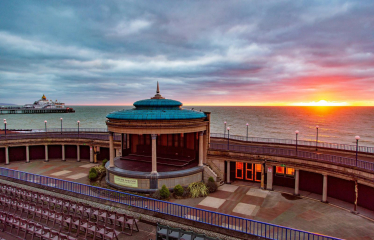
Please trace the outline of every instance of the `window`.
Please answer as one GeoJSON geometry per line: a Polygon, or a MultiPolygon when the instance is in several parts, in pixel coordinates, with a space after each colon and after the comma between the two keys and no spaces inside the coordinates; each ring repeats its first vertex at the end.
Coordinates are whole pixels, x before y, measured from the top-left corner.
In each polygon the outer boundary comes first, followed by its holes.
{"type": "Polygon", "coordinates": [[[294,176],[295,174],[295,169],[293,168],[286,168],[286,175],[290,176],[294,176]]]}
{"type": "Polygon", "coordinates": [[[284,167],[276,166],[276,174],[283,175],[284,175],[285,171],[285,168],[284,167]]]}
{"type": "Polygon", "coordinates": [[[236,162],[236,178],[241,179],[243,179],[243,165],[245,165],[241,162],[236,162]]]}

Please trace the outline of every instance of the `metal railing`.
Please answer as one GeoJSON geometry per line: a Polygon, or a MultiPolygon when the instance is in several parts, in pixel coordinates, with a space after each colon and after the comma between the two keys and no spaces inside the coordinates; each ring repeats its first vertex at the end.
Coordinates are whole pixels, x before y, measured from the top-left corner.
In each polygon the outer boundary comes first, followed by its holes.
{"type": "Polygon", "coordinates": [[[91,197],[108,200],[109,201],[147,210],[161,213],[206,224],[236,231],[270,239],[286,239],[299,240],[303,239],[324,240],[339,240],[337,238],[281,226],[273,224],[243,218],[216,212],[201,209],[154,199],[93,186],[83,184],[35,174],[4,168],[0,168],[0,176],[2,176],[37,184],[91,197]]]}
{"type": "MultiPolygon", "coordinates": [[[[295,145],[297,140],[287,139],[266,138],[254,137],[249,137],[238,135],[230,135],[230,139],[248,142],[259,143],[284,144],[285,145],[295,145]]],[[[356,145],[342,144],[336,143],[322,142],[318,141],[316,144],[316,141],[298,140],[297,143],[300,146],[305,146],[323,148],[327,148],[341,150],[352,151],[356,151],[356,145]]],[[[367,153],[374,154],[374,147],[362,146],[358,146],[358,151],[363,153],[367,153]]],[[[211,133],[210,136],[216,138],[226,138],[227,140],[228,135],[219,133],[211,133]]]]}
{"type": "MultiPolygon", "coordinates": [[[[101,140],[109,140],[109,134],[89,133],[85,132],[83,133],[65,132],[61,134],[62,133],[50,132],[37,132],[35,133],[11,134],[4,135],[0,135],[0,140],[10,140],[27,139],[31,139],[52,138],[71,138],[82,139],[101,140]]],[[[114,140],[118,141],[122,140],[120,134],[114,134],[114,140]]]]}
{"type": "Polygon", "coordinates": [[[294,157],[301,158],[327,162],[336,164],[340,164],[360,168],[371,171],[374,171],[374,162],[363,161],[358,159],[357,162],[355,158],[351,158],[340,156],[325,154],[321,154],[312,152],[300,151],[300,150],[276,148],[269,147],[251,146],[239,145],[229,144],[231,145],[220,143],[210,143],[210,149],[215,150],[225,150],[241,152],[262,155],[270,155],[277,156],[294,157]]]}

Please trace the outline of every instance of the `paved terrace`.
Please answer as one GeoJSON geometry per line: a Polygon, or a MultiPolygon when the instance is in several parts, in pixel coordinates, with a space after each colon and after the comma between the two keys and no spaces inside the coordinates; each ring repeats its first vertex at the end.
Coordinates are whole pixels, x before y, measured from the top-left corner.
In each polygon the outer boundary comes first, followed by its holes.
{"type": "MultiPolygon", "coordinates": [[[[207,198],[185,199],[171,199],[172,202],[218,212],[280,225],[342,238],[355,240],[362,239],[374,239],[374,222],[367,218],[353,214],[347,210],[309,198],[301,197],[294,197],[293,195],[275,191],[260,190],[258,183],[236,182],[231,185],[222,185],[217,192],[210,194],[207,198]]],[[[55,160],[48,162],[41,160],[33,160],[29,163],[19,162],[14,162],[7,166],[8,168],[58,178],[65,180],[88,184],[87,174],[92,164],[87,161],[79,162],[68,160],[66,162],[55,160]]],[[[144,224],[146,225],[142,226],[144,230],[144,236],[154,236],[154,226],[144,224]]]]}

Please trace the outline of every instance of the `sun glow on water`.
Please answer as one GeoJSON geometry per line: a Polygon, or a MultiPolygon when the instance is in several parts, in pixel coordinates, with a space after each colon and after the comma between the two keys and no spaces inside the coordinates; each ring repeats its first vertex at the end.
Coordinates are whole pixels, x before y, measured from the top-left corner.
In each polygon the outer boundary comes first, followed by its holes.
{"type": "Polygon", "coordinates": [[[347,106],[351,105],[346,102],[337,102],[331,101],[321,100],[317,102],[314,101],[305,103],[306,102],[302,102],[291,104],[294,106],[347,106]]]}

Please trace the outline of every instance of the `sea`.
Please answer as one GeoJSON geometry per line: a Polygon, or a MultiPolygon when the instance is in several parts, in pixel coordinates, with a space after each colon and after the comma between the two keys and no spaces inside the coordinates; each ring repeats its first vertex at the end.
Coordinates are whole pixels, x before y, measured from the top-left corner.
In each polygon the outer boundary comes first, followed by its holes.
{"type": "MultiPolygon", "coordinates": [[[[230,127],[230,135],[239,135],[246,136],[247,132],[246,122],[249,124],[248,133],[250,137],[255,137],[285,139],[295,139],[295,130],[299,131],[298,139],[316,141],[316,126],[319,125],[318,136],[319,141],[346,144],[355,144],[355,135],[360,136],[359,145],[374,147],[374,107],[281,107],[227,106],[184,106],[185,109],[191,109],[211,112],[211,133],[224,133],[225,126],[224,122],[227,122],[226,127],[230,127]]],[[[2,114],[3,119],[7,119],[7,129],[45,129],[44,121],[47,120],[47,128],[61,128],[61,123],[60,118],[63,118],[63,128],[77,128],[77,121],[80,120],[80,128],[106,128],[105,120],[108,113],[124,109],[130,109],[134,106],[70,106],[75,109],[76,113],[28,114],[2,114]]]]}

